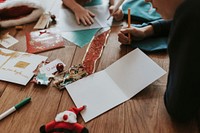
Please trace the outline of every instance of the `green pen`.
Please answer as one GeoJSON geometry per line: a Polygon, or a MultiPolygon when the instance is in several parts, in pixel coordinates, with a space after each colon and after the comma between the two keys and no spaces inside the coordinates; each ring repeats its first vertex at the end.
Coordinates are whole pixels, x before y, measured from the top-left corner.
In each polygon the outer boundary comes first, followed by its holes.
{"type": "Polygon", "coordinates": [[[12,107],[8,110],[4,112],[4,113],[0,115],[0,120],[1,120],[7,116],[14,112],[23,106],[30,102],[31,98],[29,97],[27,98],[26,98],[19,103],[12,107]]]}

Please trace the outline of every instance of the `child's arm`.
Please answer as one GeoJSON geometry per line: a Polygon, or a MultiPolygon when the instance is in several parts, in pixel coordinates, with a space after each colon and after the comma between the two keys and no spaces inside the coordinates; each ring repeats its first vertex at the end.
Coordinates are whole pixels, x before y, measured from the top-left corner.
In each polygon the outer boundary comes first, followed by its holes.
{"type": "Polygon", "coordinates": [[[115,4],[115,0],[109,0],[109,5],[111,6],[115,4]]]}
{"type": "Polygon", "coordinates": [[[74,0],[62,0],[64,5],[70,9],[74,13],[77,23],[79,24],[83,23],[85,25],[90,25],[94,23],[93,17],[95,17],[95,14],[94,14],[88,10],[86,9],[74,0]]]}

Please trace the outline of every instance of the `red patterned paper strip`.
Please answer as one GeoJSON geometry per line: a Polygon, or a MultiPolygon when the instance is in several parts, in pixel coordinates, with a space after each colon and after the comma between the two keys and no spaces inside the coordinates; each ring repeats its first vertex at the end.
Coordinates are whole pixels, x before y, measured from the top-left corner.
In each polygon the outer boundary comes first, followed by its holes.
{"type": "Polygon", "coordinates": [[[97,60],[100,58],[103,51],[103,49],[106,44],[106,42],[110,32],[110,29],[106,31],[97,36],[94,37],[90,43],[88,47],[84,57],[82,61],[82,63],[86,71],[89,75],[93,73],[94,73],[97,60]]]}

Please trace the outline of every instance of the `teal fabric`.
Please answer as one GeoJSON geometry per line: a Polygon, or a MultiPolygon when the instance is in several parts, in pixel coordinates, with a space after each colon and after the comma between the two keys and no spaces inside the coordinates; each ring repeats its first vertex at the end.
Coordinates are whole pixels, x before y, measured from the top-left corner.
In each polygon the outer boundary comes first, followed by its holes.
{"type": "Polygon", "coordinates": [[[102,4],[102,0],[92,0],[92,1],[84,5],[85,6],[92,6],[101,5],[102,4]]]}
{"type": "MultiPolygon", "coordinates": [[[[131,44],[131,46],[135,48],[137,47],[144,51],[152,52],[155,51],[166,50],[168,46],[167,44],[168,37],[154,37],[150,38],[147,38],[143,40],[139,41],[133,41],[131,44]]],[[[142,25],[138,24],[132,24],[132,26],[138,27],[142,27],[148,25],[145,23],[141,24],[142,25]]]]}
{"type": "Polygon", "coordinates": [[[132,9],[131,10],[131,18],[136,21],[145,22],[147,22],[155,20],[161,19],[161,17],[159,13],[157,13],[155,9],[151,7],[151,3],[144,2],[146,1],[144,0],[129,0],[125,2],[124,3],[122,6],[122,10],[125,15],[125,17],[128,13],[128,8],[132,9]]]}
{"type": "Polygon", "coordinates": [[[82,30],[70,32],[66,32],[63,34],[67,37],[67,41],[68,40],[76,45],[80,47],[82,47],[89,43],[92,39],[95,34],[99,29],[99,28],[96,29],[82,30]]]}

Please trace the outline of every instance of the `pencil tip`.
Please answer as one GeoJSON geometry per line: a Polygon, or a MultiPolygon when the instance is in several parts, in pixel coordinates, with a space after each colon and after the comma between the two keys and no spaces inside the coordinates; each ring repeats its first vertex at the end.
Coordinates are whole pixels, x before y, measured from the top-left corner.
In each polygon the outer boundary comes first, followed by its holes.
{"type": "Polygon", "coordinates": [[[111,16],[110,16],[106,19],[109,20],[111,16]]]}

